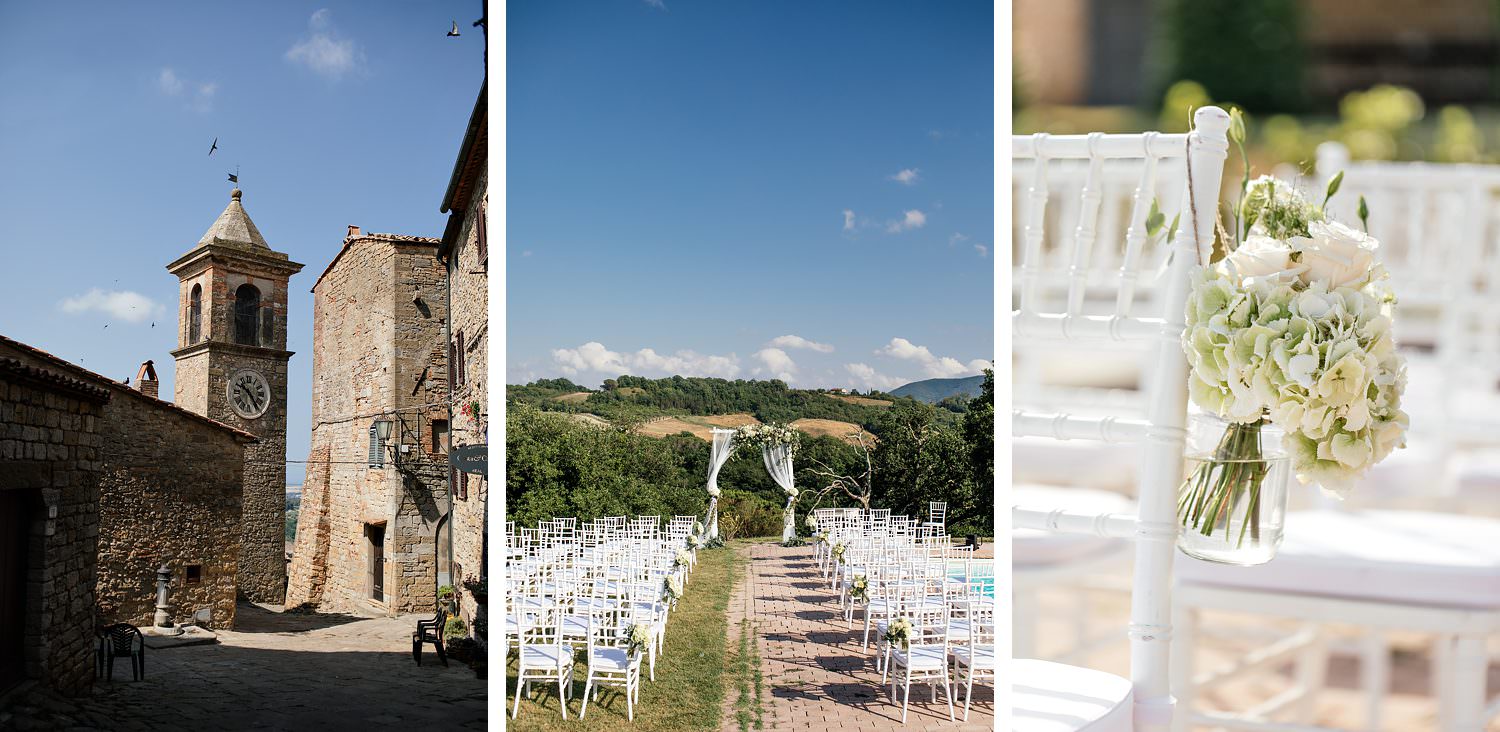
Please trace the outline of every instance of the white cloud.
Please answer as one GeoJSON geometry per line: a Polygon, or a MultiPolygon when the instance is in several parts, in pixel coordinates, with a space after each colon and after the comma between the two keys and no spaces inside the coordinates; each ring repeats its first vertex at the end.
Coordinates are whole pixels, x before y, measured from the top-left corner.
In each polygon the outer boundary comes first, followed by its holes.
{"type": "Polygon", "coordinates": [[[178,98],[185,98],[188,108],[200,112],[211,111],[213,100],[219,85],[214,82],[193,82],[180,76],[171,67],[164,67],[157,76],[156,84],[162,95],[178,98]]]}
{"type": "Polygon", "coordinates": [[[988,247],[982,244],[973,244],[974,248],[980,257],[987,257],[989,252],[988,247]]]}
{"type": "Polygon", "coordinates": [[[644,0],[645,4],[653,8],[661,10],[668,10],[663,0],[644,0]]]}
{"type": "MultiPolygon", "coordinates": [[[[784,350],[777,348],[767,348],[754,353],[754,357],[762,363],[765,368],[764,372],[772,375],[776,378],[789,383],[795,376],[797,369],[795,362],[784,350]]],[[[756,369],[757,374],[763,373],[761,369],[756,369]]]]}
{"type": "Polygon", "coordinates": [[[876,354],[915,362],[921,365],[926,375],[932,377],[947,378],[970,375],[978,372],[985,368],[988,362],[976,359],[966,365],[954,358],[936,356],[927,347],[914,344],[907,339],[895,337],[885,346],[875,351],[876,354]]]}
{"type": "Polygon", "coordinates": [[[811,341],[796,335],[783,335],[769,341],[768,346],[779,348],[802,348],[824,353],[832,353],[834,349],[833,345],[811,341]]]}
{"type": "Polygon", "coordinates": [[[847,363],[844,367],[856,384],[867,389],[875,389],[886,390],[901,386],[906,383],[904,380],[879,373],[872,367],[863,363],[847,363]]]}
{"type": "Polygon", "coordinates": [[[336,81],[363,64],[364,56],[351,39],[337,39],[332,31],[329,10],[325,8],[315,12],[309,19],[309,35],[291,47],[284,56],[287,60],[305,66],[316,73],[336,81]]]}
{"type": "Polygon", "coordinates": [[[843,231],[847,232],[855,229],[855,212],[849,209],[845,209],[842,211],[844,220],[843,227],[843,231]]]}
{"type": "Polygon", "coordinates": [[[914,185],[919,178],[919,173],[918,169],[912,168],[904,169],[895,174],[888,176],[889,179],[896,181],[908,186],[914,185]]]}
{"type": "Polygon", "coordinates": [[[682,350],[672,354],[660,354],[650,348],[644,348],[634,353],[613,352],[597,341],[586,343],[576,348],[555,349],[551,352],[554,360],[566,375],[572,376],[587,372],[594,372],[610,376],[625,374],[648,376],[666,376],[675,375],[732,378],[740,372],[739,360],[735,354],[722,355],[700,354],[690,350],[682,350]]]}
{"type": "Polygon", "coordinates": [[[165,307],[138,293],[130,291],[105,291],[95,288],[84,294],[65,299],[59,304],[62,312],[71,314],[93,312],[98,312],[129,323],[141,323],[153,318],[158,318],[165,314],[165,307]]]}
{"type": "Polygon", "coordinates": [[[926,224],[926,215],[919,210],[914,209],[905,211],[904,216],[901,220],[889,222],[887,226],[887,231],[894,233],[920,228],[926,224]]]}
{"type": "Polygon", "coordinates": [[[159,89],[165,94],[171,96],[179,95],[184,89],[184,83],[176,74],[174,70],[168,67],[162,69],[158,77],[157,82],[159,89]]]}
{"type": "Polygon", "coordinates": [[[534,251],[530,250],[525,250],[520,254],[523,258],[532,256],[534,251]]]}

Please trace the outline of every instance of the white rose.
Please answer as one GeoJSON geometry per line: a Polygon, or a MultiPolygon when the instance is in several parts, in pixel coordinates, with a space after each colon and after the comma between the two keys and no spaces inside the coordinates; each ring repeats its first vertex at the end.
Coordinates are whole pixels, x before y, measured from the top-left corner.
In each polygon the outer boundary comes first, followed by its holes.
{"type": "Polygon", "coordinates": [[[1340,287],[1359,287],[1372,280],[1376,273],[1375,255],[1379,245],[1378,241],[1365,234],[1337,222],[1323,221],[1309,224],[1310,237],[1293,237],[1290,241],[1291,247],[1300,253],[1299,262],[1305,268],[1299,277],[1308,285],[1319,282],[1325,283],[1329,289],[1340,287]]]}
{"type": "Polygon", "coordinates": [[[1231,276],[1242,282],[1260,278],[1267,278],[1282,274],[1293,274],[1301,270],[1301,266],[1291,261],[1292,249],[1283,242],[1268,236],[1251,235],[1236,249],[1227,256],[1226,261],[1228,272],[1231,276]]]}
{"type": "Polygon", "coordinates": [[[715,487],[715,488],[708,488],[708,494],[710,497],[717,498],[721,496],[721,490],[715,487]]]}

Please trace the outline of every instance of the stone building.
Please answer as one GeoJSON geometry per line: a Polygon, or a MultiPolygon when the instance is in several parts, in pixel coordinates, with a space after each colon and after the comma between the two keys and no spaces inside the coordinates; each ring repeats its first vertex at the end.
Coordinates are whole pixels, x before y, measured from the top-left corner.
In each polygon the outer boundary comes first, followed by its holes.
{"type": "Polygon", "coordinates": [[[171,353],[176,360],[175,402],[183,408],[253,434],[259,439],[246,450],[238,588],[241,595],[255,602],[281,603],[286,583],[284,529],[285,521],[287,364],[293,353],[287,350],[287,288],[289,278],[303,268],[285,254],[272,250],[241,204],[242,192],[236,188],[227,207],[193,248],[166,267],[180,279],[178,348],[171,353]]]}
{"type": "Polygon", "coordinates": [[[390,614],[433,610],[438,582],[437,536],[448,502],[447,457],[447,361],[442,339],[448,310],[444,291],[446,274],[435,258],[438,239],[388,234],[364,234],[351,225],[341,248],[314,285],[312,417],[312,440],[288,583],[287,604],[346,610],[370,606],[390,614]]]}
{"type": "Polygon", "coordinates": [[[66,370],[38,368],[0,352],[0,694],[29,677],[70,696],[88,692],[93,674],[93,604],[100,473],[100,416],[111,395],[107,389],[69,375],[66,370]]]}
{"type": "MultiPolygon", "coordinates": [[[[158,399],[153,370],[144,365],[135,389],[0,335],[0,482],[0,521],[14,520],[27,538],[19,553],[14,541],[0,549],[0,621],[0,644],[16,642],[4,634],[14,627],[26,627],[25,674],[43,679],[63,693],[81,693],[92,677],[92,641],[95,622],[148,625],[153,621],[156,568],[167,565],[173,576],[172,604],[179,622],[201,613],[213,627],[231,627],[234,617],[244,469],[247,449],[256,437],[158,399]],[[19,606],[10,593],[18,581],[27,588],[19,606]],[[12,625],[17,610],[23,620],[12,625]]],[[[0,652],[0,665],[13,656],[0,652]]]]}
{"type": "MultiPolygon", "coordinates": [[[[486,234],[487,190],[487,81],[479,93],[440,210],[450,216],[438,252],[448,273],[450,319],[449,346],[453,445],[487,445],[488,253],[486,234]]],[[[484,644],[486,625],[482,601],[463,586],[466,580],[483,581],[487,580],[487,478],[480,474],[452,473],[451,544],[451,570],[460,599],[460,613],[475,638],[484,644]]]]}

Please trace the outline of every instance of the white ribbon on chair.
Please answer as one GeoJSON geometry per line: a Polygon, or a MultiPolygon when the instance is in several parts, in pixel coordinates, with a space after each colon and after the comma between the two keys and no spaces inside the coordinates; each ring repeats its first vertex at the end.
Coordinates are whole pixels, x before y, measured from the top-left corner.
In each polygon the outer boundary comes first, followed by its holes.
{"type": "Polygon", "coordinates": [[[763,462],[768,472],[777,485],[781,487],[788,497],[784,511],[783,542],[789,541],[796,536],[793,506],[797,493],[793,483],[793,468],[791,446],[787,444],[763,447],[763,462]]]}
{"type": "Polygon", "coordinates": [[[721,468],[728,460],[734,448],[733,443],[734,431],[715,428],[712,433],[713,439],[707,487],[710,494],[706,529],[708,538],[713,539],[718,537],[718,512],[717,508],[718,498],[715,494],[718,490],[717,483],[717,477],[721,468]]]}

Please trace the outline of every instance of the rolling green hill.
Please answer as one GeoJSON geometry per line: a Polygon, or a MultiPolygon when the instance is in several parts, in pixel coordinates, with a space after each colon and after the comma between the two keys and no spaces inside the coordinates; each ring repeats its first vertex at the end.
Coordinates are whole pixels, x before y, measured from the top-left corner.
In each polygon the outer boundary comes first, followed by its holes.
{"type": "Polygon", "coordinates": [[[979,395],[984,379],[982,374],[970,377],[958,378],[935,378],[909,383],[890,392],[893,396],[906,397],[933,404],[956,395],[968,399],[979,395]]]}
{"type": "MultiPolygon", "coordinates": [[[[817,390],[793,389],[780,380],[731,380],[712,378],[674,376],[657,379],[623,375],[615,379],[605,379],[601,390],[590,390],[565,379],[542,380],[523,385],[507,385],[507,399],[550,411],[594,414],[613,421],[642,421],[664,416],[752,415],[757,421],[789,423],[798,420],[827,420],[851,423],[870,429],[884,412],[903,400],[899,397],[863,398],[854,399],[817,390]]],[[[949,424],[959,419],[954,410],[940,410],[939,420],[949,424]]]]}

